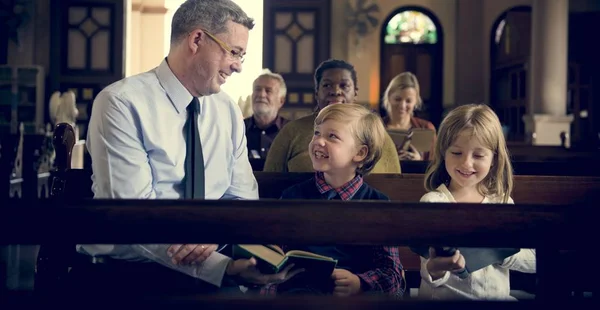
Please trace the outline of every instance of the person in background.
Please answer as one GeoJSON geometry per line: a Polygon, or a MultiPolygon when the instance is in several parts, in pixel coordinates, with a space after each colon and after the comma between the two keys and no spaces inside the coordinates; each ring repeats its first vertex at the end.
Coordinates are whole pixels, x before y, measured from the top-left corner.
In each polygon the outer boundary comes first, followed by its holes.
{"type": "Polygon", "coordinates": [[[285,82],[282,76],[265,69],[253,83],[252,102],[253,115],[244,119],[248,149],[249,158],[262,159],[266,158],[268,152],[275,137],[283,127],[289,120],[279,115],[280,108],[284,105],[287,91],[285,82]]]}
{"type": "MultiPolygon", "coordinates": [[[[313,137],[313,125],[319,111],[329,105],[354,103],[358,94],[357,75],[353,65],[342,60],[331,59],[321,63],[314,73],[315,93],[317,104],[317,110],[312,114],[290,122],[283,128],[275,138],[266,159],[263,172],[314,172],[307,146],[313,137]]],[[[383,147],[382,158],[373,169],[373,173],[400,173],[400,165],[396,149],[390,136],[386,132],[383,147]]]]}
{"type": "MultiPolygon", "coordinates": [[[[415,75],[410,72],[404,72],[393,78],[386,89],[383,96],[383,106],[389,116],[384,118],[384,122],[387,129],[408,131],[413,128],[424,128],[433,130],[435,132],[435,127],[431,122],[418,118],[414,116],[414,111],[422,106],[422,102],[419,83],[415,75]]],[[[425,152],[422,154],[411,145],[407,151],[402,150],[400,146],[396,146],[398,154],[400,160],[429,160],[430,152],[425,152]]],[[[435,142],[435,134],[432,143],[432,149],[435,142]]]]}

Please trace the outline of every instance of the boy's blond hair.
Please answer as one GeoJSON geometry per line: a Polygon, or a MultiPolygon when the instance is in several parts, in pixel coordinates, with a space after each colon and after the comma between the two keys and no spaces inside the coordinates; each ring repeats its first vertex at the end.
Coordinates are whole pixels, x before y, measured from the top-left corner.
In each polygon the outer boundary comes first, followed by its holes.
{"type": "Polygon", "coordinates": [[[394,77],[390,82],[387,87],[382,98],[383,102],[383,106],[388,113],[391,113],[391,106],[390,102],[389,97],[391,93],[397,90],[402,90],[407,88],[411,88],[415,89],[417,100],[415,107],[415,111],[416,110],[420,109],[422,105],[422,99],[420,93],[420,86],[417,77],[413,73],[409,72],[403,72],[394,77]]]}
{"type": "Polygon", "coordinates": [[[363,106],[358,104],[349,103],[347,104],[332,104],[322,109],[317,116],[314,123],[315,127],[322,124],[327,120],[331,120],[349,124],[351,133],[354,138],[357,145],[364,145],[368,148],[366,157],[359,165],[356,172],[364,176],[368,174],[379,160],[382,155],[386,132],[380,117],[363,106]]]}
{"type": "Polygon", "coordinates": [[[477,138],[484,146],[492,151],[494,156],[490,170],[487,176],[478,184],[477,189],[482,196],[502,196],[503,202],[508,202],[513,188],[513,172],[508,150],[499,119],[493,110],[484,104],[470,104],[457,107],[449,113],[441,123],[439,130],[432,161],[430,163],[425,176],[425,187],[427,191],[434,191],[442,184],[449,185],[450,177],[445,166],[444,157],[446,152],[463,130],[469,130],[472,137],[477,138]]]}

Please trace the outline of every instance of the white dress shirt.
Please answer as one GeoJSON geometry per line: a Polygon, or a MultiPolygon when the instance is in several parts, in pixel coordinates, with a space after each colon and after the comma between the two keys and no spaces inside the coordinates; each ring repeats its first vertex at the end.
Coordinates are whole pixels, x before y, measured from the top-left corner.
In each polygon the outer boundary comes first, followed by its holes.
{"type": "MultiPolygon", "coordinates": [[[[186,108],[193,97],[171,71],[165,59],[157,68],[113,83],[100,92],[94,100],[86,144],[92,159],[94,198],[139,199],[179,199],[184,197],[184,185],[186,146],[183,130],[187,117],[186,108]]],[[[198,125],[202,146],[206,178],[205,191],[206,199],[258,199],[258,186],[248,159],[244,122],[239,108],[227,94],[222,92],[199,98],[200,107],[198,125]]],[[[172,264],[166,254],[167,245],[78,245],[78,251],[94,256],[106,255],[119,259],[146,261],[151,260],[204,280],[219,287],[230,258],[215,251],[202,265],[190,266],[178,266],[172,264]]]]}
{"type": "MultiPolygon", "coordinates": [[[[461,279],[453,273],[446,272],[443,277],[434,281],[426,268],[428,259],[421,257],[421,282],[419,290],[419,298],[427,299],[440,300],[470,299],[477,300],[517,300],[510,295],[510,287],[509,270],[514,270],[527,273],[536,273],[536,253],[535,249],[521,249],[518,253],[507,258],[500,264],[496,264],[485,267],[472,273],[466,279],[461,279]]],[[[456,203],[456,201],[446,186],[442,184],[437,189],[424,195],[419,202],[444,203],[456,203]]],[[[485,197],[482,203],[502,203],[502,197],[494,196],[489,197],[485,197]]],[[[511,197],[508,202],[510,204],[515,204],[511,197]]]]}

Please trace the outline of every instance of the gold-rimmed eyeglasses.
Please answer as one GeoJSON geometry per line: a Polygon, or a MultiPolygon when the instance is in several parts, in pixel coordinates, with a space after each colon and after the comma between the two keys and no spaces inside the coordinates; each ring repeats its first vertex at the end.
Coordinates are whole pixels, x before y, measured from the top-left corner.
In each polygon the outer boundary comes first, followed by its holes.
{"type": "Polygon", "coordinates": [[[216,37],[205,29],[202,29],[205,33],[223,49],[234,59],[238,60],[242,63],[244,62],[245,58],[245,53],[243,53],[232,48],[227,44],[216,37]]]}

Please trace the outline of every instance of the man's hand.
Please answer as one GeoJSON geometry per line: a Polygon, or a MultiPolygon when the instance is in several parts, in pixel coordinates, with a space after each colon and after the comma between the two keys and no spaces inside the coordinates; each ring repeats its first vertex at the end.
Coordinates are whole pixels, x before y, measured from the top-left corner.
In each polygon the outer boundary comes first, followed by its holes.
{"type": "Polygon", "coordinates": [[[347,270],[343,269],[335,269],[330,277],[334,280],[335,286],[333,293],[333,295],[340,296],[349,296],[357,294],[361,292],[361,283],[359,277],[347,270]]]}
{"type": "Polygon", "coordinates": [[[277,274],[262,274],[256,267],[257,263],[255,257],[250,259],[239,259],[230,262],[226,270],[227,275],[233,276],[236,275],[240,277],[245,281],[252,284],[264,285],[271,284],[277,284],[285,282],[301,272],[306,271],[303,269],[291,270],[295,264],[291,264],[277,274]]]}
{"type": "Polygon", "coordinates": [[[466,264],[464,257],[461,255],[459,250],[457,249],[453,256],[445,257],[437,256],[434,248],[430,246],[429,251],[429,258],[426,264],[426,268],[434,281],[443,277],[446,272],[452,272],[464,269],[466,264]]]}
{"type": "Polygon", "coordinates": [[[215,244],[175,244],[168,247],[167,254],[172,258],[172,262],[177,265],[182,264],[182,265],[191,264],[199,264],[203,262],[219,247],[215,244]]]}

